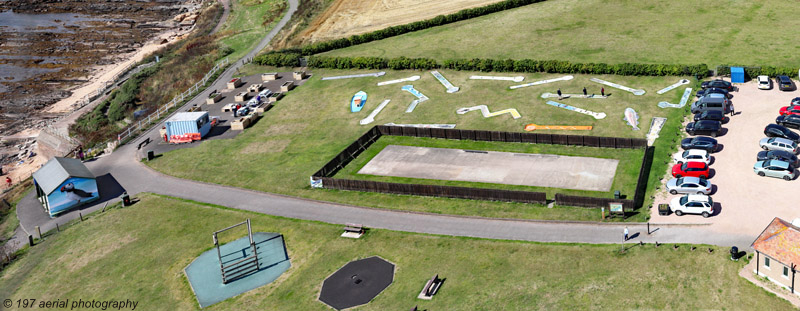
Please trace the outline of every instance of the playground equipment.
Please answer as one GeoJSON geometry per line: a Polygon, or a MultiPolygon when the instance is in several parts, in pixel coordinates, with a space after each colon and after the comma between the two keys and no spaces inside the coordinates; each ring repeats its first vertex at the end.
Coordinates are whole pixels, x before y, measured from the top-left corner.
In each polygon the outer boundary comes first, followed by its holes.
{"type": "Polygon", "coordinates": [[[646,94],[645,90],[639,89],[635,89],[611,82],[595,78],[591,78],[590,81],[606,85],[612,87],[616,88],[633,93],[635,95],[640,96],[646,94]]]}
{"type": "Polygon", "coordinates": [[[624,116],[623,120],[625,120],[628,124],[629,125],[633,127],[633,130],[641,130],[638,126],[638,121],[639,117],[635,110],[631,108],[626,108],[624,112],[624,116]]]}
{"type": "Polygon", "coordinates": [[[545,103],[547,104],[556,107],[588,115],[593,117],[596,119],[602,119],[606,117],[606,114],[603,112],[595,112],[572,106],[560,103],[553,101],[549,101],[545,103]]]}
{"type": "Polygon", "coordinates": [[[408,127],[425,128],[436,128],[447,129],[451,129],[456,127],[456,124],[403,124],[387,123],[383,125],[392,126],[408,127]]]}
{"type": "Polygon", "coordinates": [[[655,140],[659,137],[659,133],[663,126],[667,118],[658,117],[654,117],[651,122],[650,129],[647,135],[648,146],[652,146],[655,140]]]}
{"type": "Polygon", "coordinates": [[[380,86],[398,83],[404,82],[415,81],[420,79],[421,78],[419,75],[416,75],[406,78],[399,79],[381,82],[377,83],[378,86],[380,86]]]}
{"type": "Polygon", "coordinates": [[[323,80],[327,80],[346,79],[354,78],[369,77],[378,77],[382,76],[386,74],[385,72],[381,71],[382,72],[364,74],[346,75],[342,76],[324,77],[320,79],[323,80]]]}
{"type": "Polygon", "coordinates": [[[517,119],[521,117],[521,116],[517,110],[513,108],[503,110],[494,112],[489,112],[487,105],[479,105],[477,106],[469,107],[465,108],[461,108],[456,111],[457,114],[465,114],[471,111],[480,110],[484,117],[486,118],[508,113],[514,118],[512,119],[517,119]]]}
{"type": "MultiPolygon", "coordinates": [[[[593,95],[574,94],[562,94],[561,97],[564,98],[568,98],[572,97],[581,98],[604,99],[609,97],[607,96],[598,95],[592,94],[593,95]]],[[[555,98],[560,97],[556,94],[546,92],[541,95],[541,98],[555,98]]]]}
{"type": "Polygon", "coordinates": [[[470,79],[475,80],[487,80],[506,81],[521,82],[524,80],[524,76],[507,77],[503,76],[477,76],[473,75],[475,76],[470,76],[469,80],[470,79]]]}
{"type": "Polygon", "coordinates": [[[594,126],[579,126],[557,125],[539,125],[531,123],[532,124],[527,124],[524,128],[525,131],[544,130],[592,130],[594,126]]]}
{"type": "Polygon", "coordinates": [[[511,89],[514,89],[531,86],[538,85],[555,82],[560,81],[567,81],[573,79],[574,77],[570,75],[569,75],[558,78],[550,79],[537,81],[525,84],[517,85],[508,87],[511,89]]]}
{"type": "Polygon", "coordinates": [[[374,117],[378,115],[377,114],[381,112],[390,101],[390,99],[386,99],[375,109],[365,118],[360,121],[360,124],[363,125],[369,124],[373,122],[374,122],[374,117]]]}
{"type": "Polygon", "coordinates": [[[446,87],[447,91],[447,93],[453,93],[457,92],[460,88],[455,86],[451,83],[442,75],[437,71],[431,71],[431,74],[442,84],[446,87]]]}
{"type": "Polygon", "coordinates": [[[418,104],[425,101],[429,99],[429,98],[415,89],[414,89],[413,85],[405,85],[400,89],[409,92],[413,95],[419,99],[412,101],[412,102],[409,106],[405,112],[408,113],[413,112],[413,111],[417,105],[418,104]]]}
{"type": "Polygon", "coordinates": [[[690,96],[692,92],[692,88],[686,88],[679,104],[672,104],[668,102],[663,101],[658,103],[659,108],[680,108],[684,107],[687,103],[690,96]]]}
{"type": "Polygon", "coordinates": [[[689,84],[691,82],[690,81],[686,79],[682,79],[677,82],[658,91],[657,90],[657,94],[663,94],[676,88],[680,86],[681,85],[689,84]]]}
{"type": "Polygon", "coordinates": [[[357,112],[361,111],[367,100],[367,93],[366,93],[362,91],[358,91],[351,99],[351,112],[357,112]]]}

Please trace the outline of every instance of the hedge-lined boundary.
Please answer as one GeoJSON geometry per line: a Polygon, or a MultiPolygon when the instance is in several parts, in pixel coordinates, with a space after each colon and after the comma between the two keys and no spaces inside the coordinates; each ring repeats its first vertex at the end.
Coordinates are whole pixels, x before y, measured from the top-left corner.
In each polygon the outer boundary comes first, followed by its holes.
{"type": "Polygon", "coordinates": [[[383,39],[429,28],[452,23],[490,14],[531,4],[546,1],[544,0],[507,0],[481,7],[466,9],[447,15],[440,15],[430,19],[390,27],[375,31],[359,35],[355,35],[345,38],[311,44],[302,48],[302,54],[307,55],[311,55],[360,44],[383,39]]]}
{"type": "Polygon", "coordinates": [[[770,77],[774,77],[780,75],[784,75],[792,77],[798,72],[798,68],[788,67],[760,66],[728,65],[717,66],[717,75],[724,76],[730,75],[730,67],[743,67],[747,76],[754,78],[760,75],[766,75],[770,77]]]}

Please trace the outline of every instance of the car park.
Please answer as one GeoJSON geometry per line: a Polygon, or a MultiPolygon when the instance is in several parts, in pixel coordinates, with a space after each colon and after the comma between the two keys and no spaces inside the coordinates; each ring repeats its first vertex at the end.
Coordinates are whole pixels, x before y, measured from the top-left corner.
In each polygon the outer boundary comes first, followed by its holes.
{"type": "Polygon", "coordinates": [[[789,181],[794,179],[796,175],[795,168],[789,163],[784,161],[776,160],[769,160],[765,161],[759,161],[754,164],[754,172],[758,175],[762,177],[770,177],[781,178],[785,180],[789,181]]]}
{"type": "Polygon", "coordinates": [[[712,184],[706,179],[695,177],[683,177],[679,178],[675,178],[671,179],[666,183],[666,187],[667,191],[671,194],[710,194],[713,188],[712,184]]]}
{"type": "Polygon", "coordinates": [[[792,114],[796,115],[800,115],[800,106],[795,105],[791,105],[789,106],[785,106],[780,108],[779,110],[779,114],[782,115],[788,115],[792,114]]]}
{"type": "Polygon", "coordinates": [[[685,162],[700,162],[708,164],[710,163],[710,157],[709,153],[705,150],[699,149],[689,149],[691,150],[686,150],[682,152],[677,153],[673,155],[673,161],[676,163],[681,164],[685,162]]]}
{"type": "Polygon", "coordinates": [[[699,98],[709,94],[722,94],[727,98],[731,99],[734,95],[730,94],[728,90],[720,88],[709,88],[707,89],[702,89],[697,91],[695,95],[695,96],[699,98]]]}
{"type": "Polygon", "coordinates": [[[764,75],[759,75],[757,78],[758,89],[768,90],[772,88],[772,84],[771,80],[768,76],[764,75]]]}
{"type": "Polygon", "coordinates": [[[685,162],[681,164],[675,164],[672,168],[671,172],[673,177],[677,178],[684,177],[692,177],[707,178],[709,175],[709,168],[708,164],[701,162],[685,162]]]}
{"type": "Polygon", "coordinates": [[[762,138],[759,142],[760,147],[765,150],[780,150],[788,152],[795,154],[797,153],[797,144],[793,141],[782,138],[776,137],[768,138],[762,138]]]}
{"type": "Polygon", "coordinates": [[[720,88],[725,89],[729,91],[733,91],[733,85],[729,82],[724,80],[718,79],[715,80],[702,82],[701,87],[703,88],[701,89],[714,88],[720,88]]]}
{"type": "Polygon", "coordinates": [[[795,86],[791,79],[787,76],[783,75],[778,75],[775,80],[778,85],[779,90],[784,91],[791,91],[795,90],[795,86]]]}
{"type": "Polygon", "coordinates": [[[695,114],[694,115],[694,121],[697,121],[706,120],[723,122],[727,119],[726,118],[723,112],[719,111],[705,111],[695,114]]]}
{"type": "Polygon", "coordinates": [[[795,115],[792,114],[788,115],[782,115],[777,117],[775,122],[779,125],[789,128],[791,128],[800,129],[800,115],[795,115]]]}
{"type": "Polygon", "coordinates": [[[700,121],[692,122],[687,124],[686,128],[686,132],[690,135],[707,135],[712,137],[716,137],[720,133],[721,129],[721,122],[717,121],[705,120],[700,121]]]}
{"type": "Polygon", "coordinates": [[[711,216],[713,213],[713,201],[711,197],[703,194],[689,194],[675,198],[669,203],[669,209],[678,216],[681,216],[685,214],[699,214],[706,218],[711,216]]]}
{"type": "Polygon", "coordinates": [[[764,134],[768,137],[778,137],[787,139],[796,142],[800,142],[800,135],[783,126],[776,124],[768,124],[764,130],[764,134]]]}
{"type": "Polygon", "coordinates": [[[708,137],[704,137],[700,136],[702,137],[686,138],[681,141],[681,148],[685,150],[692,149],[700,149],[705,150],[710,153],[714,152],[718,148],[718,143],[716,139],[708,137]]]}
{"type": "Polygon", "coordinates": [[[762,161],[773,160],[773,159],[782,161],[787,162],[796,167],[798,163],[798,157],[792,153],[786,151],[778,150],[774,150],[770,151],[762,151],[758,152],[757,157],[757,161],[762,161]]]}

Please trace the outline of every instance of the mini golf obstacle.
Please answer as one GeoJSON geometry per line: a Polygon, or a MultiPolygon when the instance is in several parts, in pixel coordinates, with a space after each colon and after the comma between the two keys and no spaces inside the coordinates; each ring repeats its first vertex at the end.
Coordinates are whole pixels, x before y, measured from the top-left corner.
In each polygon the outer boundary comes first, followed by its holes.
{"type": "Polygon", "coordinates": [[[386,81],[377,83],[378,86],[380,86],[398,83],[405,82],[415,81],[420,79],[421,78],[419,75],[416,75],[406,78],[399,79],[386,81]]]}
{"type": "Polygon", "coordinates": [[[363,108],[366,103],[368,96],[364,91],[358,91],[351,99],[350,104],[351,112],[360,112],[363,108]]]}
{"type": "Polygon", "coordinates": [[[692,92],[692,88],[686,88],[679,104],[672,104],[668,102],[663,101],[658,103],[659,108],[680,108],[684,107],[687,103],[690,96],[692,92]]]}
{"type": "Polygon", "coordinates": [[[647,135],[647,138],[648,146],[652,146],[655,140],[659,137],[659,133],[663,127],[664,123],[666,122],[667,118],[658,117],[654,117],[651,122],[650,129],[647,135]]]}
{"type": "Polygon", "coordinates": [[[518,83],[523,81],[525,77],[521,76],[510,77],[500,76],[480,76],[474,75],[469,77],[469,79],[476,80],[485,80],[506,81],[512,81],[518,83]]]}
{"type": "Polygon", "coordinates": [[[591,78],[590,81],[598,83],[619,89],[633,93],[635,95],[640,96],[646,94],[645,90],[639,89],[635,89],[615,83],[595,78],[591,78]]]}
{"type": "Polygon", "coordinates": [[[347,75],[340,76],[324,77],[320,79],[322,80],[327,80],[348,79],[352,78],[371,77],[378,77],[382,76],[386,74],[385,72],[381,71],[382,72],[372,73],[363,74],[347,75]]]}
{"type": "Polygon", "coordinates": [[[282,235],[278,233],[252,232],[249,219],[243,222],[212,233],[215,249],[204,252],[185,268],[184,271],[195,294],[201,308],[208,306],[270,283],[276,279],[291,266],[282,235]],[[247,229],[247,236],[222,245],[219,242],[217,234],[246,225],[247,229]]]}
{"type": "Polygon", "coordinates": [[[595,112],[572,106],[560,103],[553,101],[549,101],[545,104],[560,108],[588,115],[593,117],[596,119],[602,119],[606,117],[606,114],[603,112],[595,112]]]}
{"type": "Polygon", "coordinates": [[[437,71],[431,71],[431,73],[440,83],[446,87],[447,91],[447,93],[453,93],[458,92],[460,88],[455,86],[451,83],[442,75],[437,71]]]}
{"type": "Polygon", "coordinates": [[[532,124],[527,124],[524,128],[525,131],[544,130],[592,130],[594,126],[580,126],[558,125],[539,125],[531,123],[532,124]]]}
{"type": "Polygon", "coordinates": [[[377,256],[349,262],[324,280],[319,296],[319,300],[328,305],[338,310],[349,308],[365,304],[369,302],[379,294],[393,282],[394,272],[395,265],[377,256]]]}
{"type": "Polygon", "coordinates": [[[628,124],[629,125],[633,127],[633,130],[641,130],[638,126],[638,121],[639,117],[635,110],[631,108],[626,108],[624,112],[624,116],[623,120],[627,122],[628,124]]]}
{"type": "Polygon", "coordinates": [[[689,84],[691,82],[690,81],[686,79],[682,79],[677,82],[658,91],[657,90],[657,94],[663,94],[676,88],[680,86],[681,85],[689,84]]]}
{"type": "Polygon", "coordinates": [[[480,110],[485,118],[492,117],[507,113],[512,115],[513,119],[517,119],[521,117],[520,113],[516,109],[512,108],[494,112],[489,112],[487,105],[479,105],[471,107],[461,108],[456,111],[457,114],[465,114],[471,111],[480,110]]]}
{"type": "Polygon", "coordinates": [[[419,99],[412,101],[412,102],[406,110],[405,112],[407,113],[411,113],[415,109],[418,104],[425,101],[429,99],[429,98],[415,89],[414,89],[413,85],[406,85],[401,88],[401,89],[410,93],[419,99]]]}
{"type": "Polygon", "coordinates": [[[550,83],[560,81],[567,81],[573,79],[574,77],[570,75],[569,75],[558,78],[550,79],[537,81],[525,84],[511,86],[508,88],[513,89],[515,89],[525,87],[538,85],[550,83]]]}
{"type": "Polygon", "coordinates": [[[361,126],[362,125],[366,125],[371,123],[374,122],[374,118],[387,106],[390,101],[390,99],[386,99],[365,118],[360,121],[361,126]]]}
{"type": "Polygon", "coordinates": [[[435,128],[448,129],[452,129],[456,127],[456,124],[403,124],[387,123],[383,125],[392,126],[408,127],[423,128],[435,128]]]}
{"type": "MultiPolygon", "coordinates": [[[[597,95],[593,94],[592,95],[574,94],[562,94],[561,97],[564,98],[568,98],[572,97],[579,98],[603,99],[608,98],[608,96],[597,95]]],[[[560,95],[546,92],[541,95],[541,98],[555,98],[560,97],[558,96],[560,95]]]]}

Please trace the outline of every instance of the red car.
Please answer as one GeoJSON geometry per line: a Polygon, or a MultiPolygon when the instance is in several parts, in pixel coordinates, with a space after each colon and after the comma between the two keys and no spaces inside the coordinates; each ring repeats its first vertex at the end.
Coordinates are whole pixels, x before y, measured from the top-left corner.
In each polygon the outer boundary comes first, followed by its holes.
{"type": "Polygon", "coordinates": [[[800,115],[800,106],[794,105],[792,106],[787,106],[780,108],[779,113],[781,115],[791,115],[789,114],[796,115],[800,115]]]}
{"type": "Polygon", "coordinates": [[[672,167],[672,176],[676,178],[687,177],[692,177],[707,178],[709,175],[709,168],[707,164],[703,162],[686,162],[681,164],[677,164],[672,167]]]}

